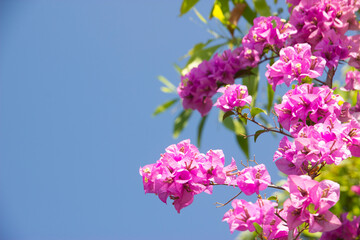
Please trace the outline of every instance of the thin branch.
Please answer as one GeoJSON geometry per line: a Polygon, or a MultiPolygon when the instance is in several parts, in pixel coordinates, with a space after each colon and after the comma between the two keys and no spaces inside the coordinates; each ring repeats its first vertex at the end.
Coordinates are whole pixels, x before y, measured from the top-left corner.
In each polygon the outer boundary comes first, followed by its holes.
{"type": "Polygon", "coordinates": [[[286,190],[284,188],[279,186],[273,185],[268,185],[268,187],[281,190],[286,190]]]}
{"type": "Polygon", "coordinates": [[[268,60],[274,59],[278,57],[279,56],[274,56],[270,57],[266,57],[257,64],[260,64],[268,60]]]}
{"type": "Polygon", "coordinates": [[[298,233],[294,239],[295,240],[299,237],[302,232],[308,227],[307,223],[304,228],[298,232],[298,233]]]}
{"type": "Polygon", "coordinates": [[[250,118],[246,116],[242,115],[244,114],[239,113],[239,117],[240,116],[256,124],[261,127],[268,132],[274,132],[282,134],[291,138],[295,138],[293,136],[289,134],[284,132],[280,129],[281,130],[277,130],[277,129],[273,127],[274,128],[269,128],[258,122],[252,118],[250,118]]]}
{"type": "Polygon", "coordinates": [[[332,67],[334,68],[330,68],[327,74],[326,85],[330,88],[332,88],[332,84],[333,78],[335,74],[336,70],[336,68],[332,67]]]}
{"type": "Polygon", "coordinates": [[[237,197],[243,192],[241,190],[238,194],[225,203],[223,204],[218,202],[214,203],[219,205],[215,207],[218,207],[216,208],[222,207],[226,205],[236,198],[237,197]]]}
{"type": "Polygon", "coordinates": [[[326,82],[320,80],[316,78],[314,78],[312,79],[324,85],[326,85],[326,82]]]}
{"type": "Polygon", "coordinates": [[[288,222],[283,218],[276,212],[275,211],[275,215],[280,218],[280,219],[286,223],[288,222]]]}

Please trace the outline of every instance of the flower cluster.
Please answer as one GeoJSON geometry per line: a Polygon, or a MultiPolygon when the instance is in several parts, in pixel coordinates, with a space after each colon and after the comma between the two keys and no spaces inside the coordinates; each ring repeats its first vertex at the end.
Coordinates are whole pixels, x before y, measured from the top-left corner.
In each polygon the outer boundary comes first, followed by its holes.
{"type": "Polygon", "coordinates": [[[284,203],[284,210],[286,214],[287,225],[290,231],[303,223],[308,223],[309,227],[309,232],[313,233],[316,232],[324,232],[331,231],[339,227],[341,224],[338,218],[328,210],[333,206],[334,206],[339,199],[340,193],[340,185],[329,180],[324,180],[320,182],[311,179],[311,177],[303,175],[301,176],[289,175],[286,188],[291,196],[284,203]]]}
{"type": "Polygon", "coordinates": [[[296,28],[292,24],[288,23],[284,20],[274,16],[268,17],[259,17],[254,20],[254,24],[249,30],[249,34],[245,35],[242,41],[243,47],[246,49],[250,49],[262,54],[265,48],[273,50],[278,53],[280,49],[284,47],[289,37],[297,32],[296,28]]]}
{"type": "Polygon", "coordinates": [[[274,108],[279,118],[279,122],[285,130],[290,130],[291,133],[295,133],[300,130],[298,126],[312,125],[324,122],[329,116],[338,117],[341,113],[341,107],[338,103],[344,101],[341,96],[333,94],[333,90],[326,86],[319,87],[315,87],[311,84],[303,84],[290,90],[283,96],[281,104],[276,104],[274,108]]]}
{"type": "Polygon", "coordinates": [[[190,109],[198,110],[202,116],[207,115],[213,105],[212,98],[215,94],[219,85],[234,84],[235,75],[238,71],[257,66],[263,53],[264,48],[279,49],[283,47],[290,34],[296,32],[295,28],[290,24],[283,21],[277,17],[259,17],[254,20],[254,25],[243,39],[242,46],[232,51],[228,50],[219,55],[215,55],[211,60],[202,62],[199,66],[194,68],[188,73],[181,77],[181,82],[177,89],[185,109],[190,109]],[[275,28],[272,22],[274,22],[275,28]]]}
{"type": "MultiPolygon", "coordinates": [[[[211,193],[212,191],[212,186],[210,186],[210,180],[214,173],[220,172],[223,173],[224,167],[224,157],[222,151],[209,151],[206,156],[200,153],[194,145],[190,144],[190,140],[185,140],[176,145],[172,145],[167,148],[165,153],[161,155],[161,158],[154,164],[147,165],[141,168],[140,169],[140,174],[143,178],[143,181],[145,193],[156,193],[162,202],[166,203],[168,197],[175,201],[172,203],[178,212],[183,208],[193,203],[194,195],[204,192],[211,193]]],[[[224,177],[223,181],[226,182],[226,173],[217,175],[218,178],[224,177]]]]}
{"type": "Polygon", "coordinates": [[[325,67],[326,61],[321,57],[312,56],[311,47],[309,44],[305,43],[303,44],[297,44],[293,47],[291,46],[284,48],[280,50],[280,59],[271,66],[267,65],[268,70],[265,74],[268,80],[269,84],[271,84],[274,91],[277,85],[284,83],[289,87],[291,82],[297,80],[299,83],[304,77],[315,78],[321,76],[325,67]]]}
{"type": "Polygon", "coordinates": [[[282,139],[273,159],[280,170],[285,173],[299,175],[306,174],[313,175],[314,171],[319,164],[333,164],[337,165],[344,160],[352,155],[356,156],[360,156],[359,142],[359,123],[349,114],[349,108],[343,108],[338,104],[344,101],[339,95],[334,95],[332,90],[326,86],[316,87],[310,84],[303,84],[289,91],[284,95],[282,103],[278,104],[274,107],[282,127],[291,132],[295,142],[290,142],[286,136],[282,139]]]}
{"type": "Polygon", "coordinates": [[[178,212],[183,208],[193,203],[194,195],[204,192],[211,194],[213,185],[225,185],[238,186],[245,194],[250,195],[266,189],[271,183],[270,175],[263,164],[258,165],[254,167],[248,167],[239,172],[234,159],[229,166],[224,166],[224,153],[220,150],[211,150],[204,154],[200,153],[194,145],[190,144],[190,140],[185,140],[177,144],[169,146],[159,160],[154,164],[150,164],[140,168],[140,174],[143,178],[143,182],[145,193],[155,193],[165,204],[168,197],[174,201],[173,204],[178,212]]]}
{"type": "Polygon", "coordinates": [[[217,102],[213,105],[219,108],[225,112],[230,111],[238,107],[242,107],[246,105],[246,104],[250,104],[252,100],[252,98],[248,93],[247,87],[243,85],[238,84],[234,84],[232,85],[228,85],[219,89],[218,92],[223,93],[223,95],[217,99],[217,102]]]}
{"type": "Polygon", "coordinates": [[[241,231],[245,231],[247,230],[251,232],[255,231],[254,223],[258,224],[262,227],[264,236],[267,237],[264,239],[287,239],[288,233],[288,228],[285,223],[274,213],[280,214],[281,217],[285,217],[283,213],[277,213],[276,206],[277,208],[277,204],[268,200],[263,199],[259,199],[254,203],[243,200],[236,199],[232,201],[232,209],[225,213],[223,220],[229,224],[230,230],[232,233],[236,230],[241,231]]]}
{"type": "Polygon", "coordinates": [[[265,166],[266,165],[261,164],[259,165],[254,166],[256,167],[248,167],[244,169],[238,173],[237,182],[238,186],[242,192],[246,194],[246,195],[259,194],[259,191],[265,190],[271,183],[271,178],[265,166]]]}
{"type": "Polygon", "coordinates": [[[340,227],[334,230],[327,232],[323,233],[320,239],[321,240],[336,240],[340,239],[345,240],[353,240],[360,236],[360,216],[356,217],[354,216],[352,220],[353,221],[348,220],[347,217],[348,213],[343,213],[340,217],[341,225],[340,227]]]}
{"type": "Polygon", "coordinates": [[[327,67],[336,67],[339,60],[342,60],[351,57],[356,65],[356,58],[359,57],[359,45],[354,41],[353,37],[349,37],[344,34],[349,30],[359,30],[359,24],[356,18],[356,13],[359,9],[360,5],[358,1],[344,0],[329,1],[329,0],[312,1],[302,0],[293,0],[289,2],[295,5],[292,10],[289,22],[297,28],[297,33],[293,35],[291,44],[300,43],[307,43],[311,44],[313,50],[318,50],[317,55],[324,57],[327,61],[327,67]]]}

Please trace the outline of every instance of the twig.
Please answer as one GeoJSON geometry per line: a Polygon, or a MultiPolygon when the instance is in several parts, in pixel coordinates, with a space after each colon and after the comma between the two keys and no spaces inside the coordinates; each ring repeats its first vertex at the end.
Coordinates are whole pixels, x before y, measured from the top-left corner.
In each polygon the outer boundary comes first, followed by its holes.
{"type": "Polygon", "coordinates": [[[277,56],[273,56],[271,57],[267,57],[260,61],[258,64],[260,64],[268,60],[269,60],[279,57],[277,56]]]}
{"type": "Polygon", "coordinates": [[[223,204],[218,202],[214,203],[219,205],[215,207],[218,207],[216,208],[222,207],[226,205],[236,198],[237,197],[243,192],[241,190],[238,194],[225,203],[223,204]]]}
{"type": "Polygon", "coordinates": [[[273,185],[268,185],[268,187],[281,190],[286,190],[284,188],[279,186],[273,185]]]}
{"type": "Polygon", "coordinates": [[[286,223],[288,222],[280,216],[276,211],[275,214],[275,215],[280,218],[280,219],[286,223]]]}
{"type": "Polygon", "coordinates": [[[318,82],[324,84],[322,85],[326,85],[326,82],[320,80],[316,78],[314,78],[312,79],[318,82]]]}
{"type": "Polygon", "coordinates": [[[332,88],[332,81],[335,74],[336,68],[332,67],[334,68],[330,68],[327,74],[326,84],[325,82],[325,84],[330,88],[332,88]]]}
{"type": "Polygon", "coordinates": [[[244,114],[239,113],[239,117],[240,116],[256,124],[261,127],[268,132],[269,132],[269,131],[278,133],[282,134],[291,138],[295,138],[293,136],[289,134],[284,132],[280,129],[280,130],[275,129],[277,128],[269,128],[258,122],[253,119],[243,115],[244,114]]]}

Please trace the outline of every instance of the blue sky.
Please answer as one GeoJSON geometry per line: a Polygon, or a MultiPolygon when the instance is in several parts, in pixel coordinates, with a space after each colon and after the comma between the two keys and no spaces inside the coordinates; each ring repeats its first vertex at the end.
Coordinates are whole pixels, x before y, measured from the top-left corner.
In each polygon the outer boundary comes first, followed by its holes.
{"type": "MultiPolygon", "coordinates": [[[[225,202],[237,193],[237,189],[215,189],[214,195],[200,194],[191,206],[177,214],[171,204],[165,205],[155,195],[144,195],[141,178],[138,173],[139,167],[156,161],[167,146],[187,138],[196,141],[196,129],[199,119],[198,112],[191,121],[188,128],[176,140],[171,137],[175,113],[167,112],[155,118],[151,115],[156,106],[173,97],[160,92],[161,83],[157,79],[157,75],[163,75],[177,85],[179,77],[172,65],[196,43],[206,41],[210,36],[192,13],[178,18],[181,1],[160,1],[40,0],[5,0],[0,2],[0,232],[0,239],[9,240],[114,240],[221,239],[233,239],[237,236],[230,234],[226,223],[221,222],[222,216],[230,207],[215,208],[214,202],[225,202]]],[[[217,121],[217,110],[214,109],[206,126],[203,138],[202,153],[212,149],[223,149],[228,164],[233,156],[238,161],[245,159],[234,141],[234,136],[217,121]]],[[[272,156],[278,141],[270,136],[261,136],[252,151],[259,163],[267,163],[272,174],[276,178],[277,173],[272,162],[272,156]]],[[[197,8],[207,16],[210,7],[203,0],[197,8]]]]}

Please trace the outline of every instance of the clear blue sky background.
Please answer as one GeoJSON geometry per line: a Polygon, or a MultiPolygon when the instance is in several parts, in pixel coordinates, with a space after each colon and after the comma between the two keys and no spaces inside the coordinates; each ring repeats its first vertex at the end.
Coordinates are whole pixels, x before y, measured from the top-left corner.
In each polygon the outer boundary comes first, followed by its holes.
{"type": "MultiPolygon", "coordinates": [[[[234,239],[236,234],[230,235],[227,224],[221,222],[222,216],[230,207],[217,208],[213,205],[216,201],[225,202],[237,193],[237,189],[216,189],[213,195],[202,194],[197,196],[193,204],[178,215],[171,204],[165,205],[154,195],[144,195],[139,167],[156,161],[167,146],[187,138],[196,141],[196,126],[199,120],[198,112],[192,119],[189,126],[176,141],[172,137],[173,121],[176,115],[170,111],[154,118],[150,116],[156,106],[172,97],[160,92],[160,82],[156,79],[159,74],[163,75],[177,85],[180,78],[171,66],[196,43],[205,41],[210,37],[205,28],[189,19],[195,17],[194,12],[178,18],[181,1],[64,0],[2,0],[0,6],[0,240],[121,240],[234,239]]],[[[201,151],[205,152],[210,149],[224,149],[227,164],[233,156],[237,161],[246,160],[238,149],[233,136],[217,120],[217,110],[213,110],[206,126],[201,151]]],[[[261,136],[252,150],[259,162],[268,164],[272,175],[276,177],[272,156],[278,141],[270,136],[261,136]]],[[[210,9],[207,1],[202,1],[198,8],[206,16],[210,9]]]]}

